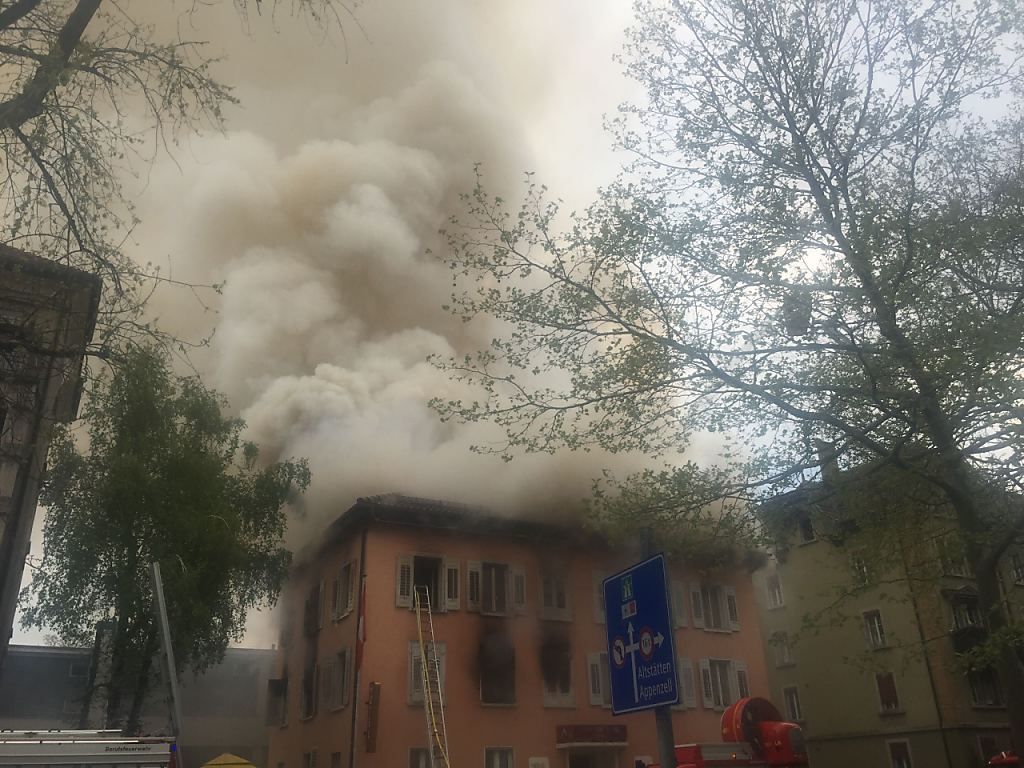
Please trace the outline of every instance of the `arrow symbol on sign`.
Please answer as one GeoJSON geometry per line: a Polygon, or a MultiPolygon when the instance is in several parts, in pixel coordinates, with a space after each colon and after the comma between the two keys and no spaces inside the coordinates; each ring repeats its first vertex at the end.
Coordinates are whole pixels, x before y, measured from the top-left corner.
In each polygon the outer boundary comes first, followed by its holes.
{"type": "Polygon", "coordinates": [[[664,636],[659,632],[654,638],[654,642],[657,647],[661,647],[664,640],[664,636]]]}
{"type": "Polygon", "coordinates": [[[636,662],[636,654],[639,650],[639,644],[634,641],[634,629],[631,621],[627,627],[627,631],[629,643],[626,647],[626,652],[630,654],[633,683],[634,699],[635,703],[639,701],[636,662]]]}

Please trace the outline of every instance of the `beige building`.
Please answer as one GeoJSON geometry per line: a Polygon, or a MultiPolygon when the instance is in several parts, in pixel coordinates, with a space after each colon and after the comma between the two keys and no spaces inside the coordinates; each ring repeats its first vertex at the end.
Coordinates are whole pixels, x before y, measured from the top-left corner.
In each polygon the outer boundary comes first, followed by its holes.
{"type": "MultiPolygon", "coordinates": [[[[798,509],[790,516],[787,534],[771,563],[754,576],[772,698],[781,703],[784,714],[803,725],[811,763],[835,768],[875,766],[890,768],[977,768],[992,755],[1011,746],[1000,682],[992,671],[966,673],[956,665],[956,654],[985,637],[973,581],[965,562],[949,544],[949,538],[911,528],[886,540],[848,535],[813,504],[810,509],[798,509]],[[885,551],[893,556],[879,560],[872,550],[885,551]]],[[[1024,554],[1011,550],[1003,561],[1001,579],[1010,613],[1024,609],[1024,554]]]]}
{"type": "Polygon", "coordinates": [[[100,278],[0,244],[0,669],[6,654],[35,513],[41,472],[45,463],[51,425],[72,420],[76,415],[81,388],[82,360],[96,322],[101,286],[100,278]]]}

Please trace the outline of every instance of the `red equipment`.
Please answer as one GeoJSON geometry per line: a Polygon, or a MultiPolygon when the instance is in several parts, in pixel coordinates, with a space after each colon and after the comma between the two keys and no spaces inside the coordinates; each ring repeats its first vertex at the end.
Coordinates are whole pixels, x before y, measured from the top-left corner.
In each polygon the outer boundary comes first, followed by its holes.
{"type": "Polygon", "coordinates": [[[1004,751],[990,758],[987,765],[990,768],[998,766],[1019,766],[1020,762],[1019,757],[1013,752],[1004,751]]]}
{"type": "Polygon", "coordinates": [[[778,710],[767,699],[747,697],[739,700],[724,711],[722,718],[722,743],[676,745],[675,750],[677,768],[718,768],[726,766],[747,766],[751,768],[791,768],[809,765],[802,729],[796,724],[784,721],[778,710]]]}

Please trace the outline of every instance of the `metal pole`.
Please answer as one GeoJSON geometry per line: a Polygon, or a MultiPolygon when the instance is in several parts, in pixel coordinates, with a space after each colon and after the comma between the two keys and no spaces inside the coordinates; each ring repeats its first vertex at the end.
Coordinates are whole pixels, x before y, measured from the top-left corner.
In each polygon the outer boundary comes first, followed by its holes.
{"type": "MultiPolygon", "coordinates": [[[[671,710],[669,706],[658,706],[654,710],[656,729],[656,738],[660,768],[676,768],[674,736],[671,710]]],[[[649,526],[642,529],[643,549],[643,558],[652,557],[655,553],[652,530],[649,526]]]]}
{"type": "Polygon", "coordinates": [[[184,768],[184,761],[180,744],[177,743],[180,739],[182,721],[177,677],[162,581],[159,563],[153,562],[151,566],[151,578],[153,590],[154,610],[158,626],[160,643],[162,654],[164,672],[168,681],[171,701],[171,710],[172,726],[176,741],[175,747],[177,751],[177,764],[180,768],[184,768]]]}

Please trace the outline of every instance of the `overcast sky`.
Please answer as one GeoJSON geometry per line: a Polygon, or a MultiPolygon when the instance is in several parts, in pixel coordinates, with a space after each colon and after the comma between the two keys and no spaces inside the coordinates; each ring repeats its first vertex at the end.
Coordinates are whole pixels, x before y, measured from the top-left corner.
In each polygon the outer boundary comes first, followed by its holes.
{"type": "MultiPolygon", "coordinates": [[[[172,269],[175,278],[199,283],[228,281],[223,297],[211,297],[208,312],[186,291],[160,291],[151,308],[166,328],[195,340],[214,333],[211,349],[194,357],[208,383],[226,394],[249,425],[249,434],[273,456],[308,456],[314,475],[305,520],[293,526],[289,543],[298,549],[358,497],[390,491],[556,513],[559,503],[581,496],[606,462],[596,456],[530,457],[507,464],[468,453],[469,444],[487,437],[481,428],[440,425],[425,404],[431,396],[461,394],[424,360],[429,353],[464,354],[490,338],[485,321],[467,329],[440,309],[450,292],[450,276],[426,250],[440,246],[435,232],[459,207],[459,194],[470,190],[474,163],[482,163],[489,187],[511,193],[527,169],[575,208],[587,205],[596,187],[612,179],[625,157],[613,153],[601,119],[635,91],[613,61],[631,14],[628,2],[519,0],[516,4],[463,0],[368,0],[329,35],[287,16],[252,16],[245,25],[227,1],[183,15],[193,4],[132,3],[136,12],[150,15],[159,36],[176,26],[222,58],[215,72],[234,86],[241,105],[228,111],[227,133],[193,137],[138,180],[137,205],[142,221],[129,246],[136,257],[172,269]]],[[[274,640],[267,618],[254,621],[247,644],[264,645],[274,640]]],[[[16,629],[14,642],[40,642],[41,635],[16,629]]],[[[38,553],[42,535],[37,524],[33,551],[38,553]]]]}

